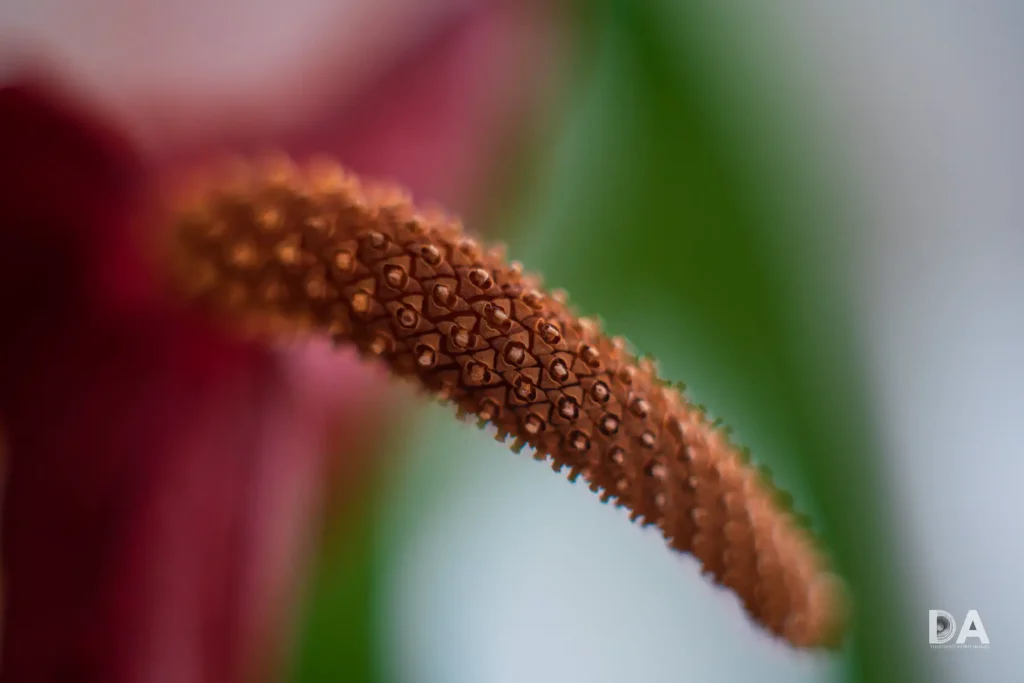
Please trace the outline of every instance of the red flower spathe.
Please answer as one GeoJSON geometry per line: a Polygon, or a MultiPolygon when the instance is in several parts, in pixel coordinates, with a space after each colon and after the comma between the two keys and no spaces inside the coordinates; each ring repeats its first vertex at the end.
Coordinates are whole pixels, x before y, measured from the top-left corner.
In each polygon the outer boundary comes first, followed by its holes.
{"type": "Polygon", "coordinates": [[[304,406],[277,354],[223,337],[205,321],[164,299],[145,257],[145,231],[137,224],[144,214],[148,176],[144,164],[122,139],[35,88],[18,87],[0,90],[0,271],[5,329],[0,345],[0,407],[8,456],[2,537],[6,593],[2,666],[3,680],[236,680],[244,664],[243,645],[260,584],[264,536],[267,513],[288,514],[289,499],[307,493],[324,449],[323,415],[304,406]]]}

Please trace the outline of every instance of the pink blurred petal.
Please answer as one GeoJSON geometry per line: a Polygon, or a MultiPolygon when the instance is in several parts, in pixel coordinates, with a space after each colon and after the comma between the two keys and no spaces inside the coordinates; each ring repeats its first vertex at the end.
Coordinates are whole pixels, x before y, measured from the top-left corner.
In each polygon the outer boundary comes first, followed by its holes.
{"type": "MultiPolygon", "coordinates": [[[[538,3],[510,0],[489,0],[467,4],[467,9],[446,14],[444,22],[435,20],[436,30],[415,35],[416,40],[378,64],[371,80],[361,82],[354,90],[351,83],[335,84],[329,71],[302,84],[309,90],[305,96],[291,101],[303,116],[273,124],[246,125],[244,116],[236,125],[214,127],[211,134],[179,138],[173,162],[206,157],[214,147],[258,153],[272,148],[285,149],[301,157],[329,153],[357,171],[379,179],[397,180],[421,197],[460,208],[504,162],[493,156],[505,139],[537,113],[549,76],[554,73],[561,29],[556,3],[538,3]]],[[[272,109],[281,107],[280,102],[271,102],[272,109]]]]}
{"type": "Polygon", "coordinates": [[[173,148],[183,140],[242,126],[255,132],[306,118],[306,103],[315,103],[317,90],[328,84],[336,94],[348,93],[375,75],[377,65],[423,35],[433,33],[437,23],[478,0],[304,0],[280,1],[222,0],[213,5],[203,0],[95,0],[86,5],[74,0],[8,0],[0,5],[1,57],[11,58],[11,50],[18,50],[22,59],[45,60],[58,73],[66,74],[79,93],[98,100],[118,112],[118,121],[133,132],[144,150],[173,148]]]}
{"type": "Polygon", "coordinates": [[[417,49],[404,53],[354,98],[342,104],[327,102],[320,117],[293,131],[283,131],[284,145],[299,153],[331,152],[361,173],[380,178],[397,180],[422,197],[460,208],[488,176],[501,167],[503,161],[492,156],[510,129],[521,127],[537,109],[544,82],[546,59],[552,54],[555,11],[544,11],[523,2],[490,2],[465,13],[434,34],[426,37],[417,49]]]}

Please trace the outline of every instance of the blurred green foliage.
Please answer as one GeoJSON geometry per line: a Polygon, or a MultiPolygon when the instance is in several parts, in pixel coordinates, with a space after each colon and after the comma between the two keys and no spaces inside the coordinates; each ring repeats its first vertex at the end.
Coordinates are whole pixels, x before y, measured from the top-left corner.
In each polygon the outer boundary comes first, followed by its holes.
{"type": "MultiPolygon", "coordinates": [[[[822,261],[837,257],[847,217],[834,208],[842,190],[821,180],[831,174],[803,135],[799,116],[807,94],[784,88],[787,54],[764,36],[780,28],[755,23],[764,13],[720,10],[712,3],[622,0],[576,3],[578,51],[572,88],[553,148],[532,168],[528,194],[506,220],[513,255],[545,274],[549,285],[568,289],[584,314],[600,314],[607,329],[659,358],[667,378],[687,380],[691,395],[736,427],[739,441],[752,446],[757,461],[770,465],[782,486],[794,492],[798,509],[811,513],[854,591],[858,627],[847,648],[847,681],[920,681],[924,674],[909,653],[908,639],[918,631],[906,613],[905,586],[888,529],[888,492],[880,479],[870,413],[845,312],[849,308],[840,281],[822,261]]],[[[374,642],[372,515],[322,560],[311,594],[295,680],[376,681],[373,658],[385,648],[374,642]]]]}
{"type": "MultiPolygon", "coordinates": [[[[311,574],[304,617],[296,642],[295,660],[290,678],[297,683],[336,681],[369,682],[381,680],[378,664],[375,622],[377,586],[375,579],[375,517],[371,514],[352,514],[352,508],[346,508],[343,518],[336,524],[328,525],[330,532],[323,535],[323,542],[311,574]]],[[[374,510],[371,500],[364,500],[366,510],[374,510]]]]}

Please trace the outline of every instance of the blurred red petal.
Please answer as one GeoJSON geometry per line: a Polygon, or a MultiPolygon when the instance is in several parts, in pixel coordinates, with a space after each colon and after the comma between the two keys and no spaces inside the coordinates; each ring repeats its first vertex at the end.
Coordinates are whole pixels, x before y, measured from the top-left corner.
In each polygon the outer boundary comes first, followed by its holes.
{"type": "Polygon", "coordinates": [[[0,297],[10,330],[0,343],[7,347],[31,343],[30,334],[39,333],[35,326],[53,322],[49,306],[66,307],[90,294],[79,289],[91,279],[87,276],[98,254],[121,239],[143,174],[141,163],[121,137],[88,121],[69,126],[65,104],[36,86],[9,87],[0,91],[3,118],[1,130],[3,154],[0,167],[0,277],[4,282],[0,297]]]}
{"type": "MultiPolygon", "coordinates": [[[[1,670],[3,681],[66,679],[108,681],[149,680],[158,672],[175,680],[236,680],[240,671],[242,642],[256,585],[265,535],[250,522],[265,519],[262,510],[296,489],[308,494],[323,451],[322,432],[294,397],[279,361],[269,353],[219,337],[201,321],[147,296],[150,306],[110,307],[102,295],[112,290],[98,281],[128,274],[143,287],[135,206],[146,181],[144,167],[114,135],[34,88],[0,91],[0,194],[3,296],[14,321],[0,344],[0,406],[9,456],[2,536],[6,594],[1,670]]],[[[287,502],[291,519],[309,509],[287,502]]]]}

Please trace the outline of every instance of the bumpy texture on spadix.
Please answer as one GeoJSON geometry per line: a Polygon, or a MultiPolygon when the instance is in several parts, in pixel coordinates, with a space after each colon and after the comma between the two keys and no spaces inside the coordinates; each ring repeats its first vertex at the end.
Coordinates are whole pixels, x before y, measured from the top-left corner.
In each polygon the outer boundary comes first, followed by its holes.
{"type": "Polygon", "coordinates": [[[583,478],[602,499],[630,509],[632,520],[657,525],[673,548],[696,555],[711,576],[734,591],[757,622],[797,646],[833,646],[839,643],[845,620],[844,590],[810,535],[782,501],[772,484],[701,410],[658,376],[652,362],[635,358],[622,340],[607,337],[596,322],[577,316],[560,293],[547,292],[516,263],[508,263],[500,249],[487,250],[465,234],[459,222],[437,211],[422,212],[397,188],[368,185],[331,163],[315,163],[302,171],[282,160],[254,165],[237,162],[229,174],[206,180],[174,215],[175,273],[192,298],[266,332],[319,331],[384,361],[395,375],[412,379],[434,395],[496,427],[499,440],[513,439],[513,450],[528,444],[557,470],[568,469],[570,481],[583,478]]]}

